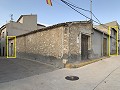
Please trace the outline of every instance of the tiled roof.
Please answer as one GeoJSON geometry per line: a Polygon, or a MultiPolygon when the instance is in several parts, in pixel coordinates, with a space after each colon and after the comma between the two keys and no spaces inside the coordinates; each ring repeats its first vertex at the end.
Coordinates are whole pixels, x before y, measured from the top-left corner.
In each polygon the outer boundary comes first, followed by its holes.
{"type": "Polygon", "coordinates": [[[113,27],[114,26],[119,26],[117,22],[118,21],[113,21],[105,24],[99,25],[94,25],[93,27],[104,32],[108,33],[109,26],[113,27]]]}

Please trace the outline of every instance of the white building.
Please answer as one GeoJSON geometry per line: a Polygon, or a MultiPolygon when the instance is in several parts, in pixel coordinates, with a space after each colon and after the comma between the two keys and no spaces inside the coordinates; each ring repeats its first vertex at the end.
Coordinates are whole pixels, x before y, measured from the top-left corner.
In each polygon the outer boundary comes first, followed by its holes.
{"type": "Polygon", "coordinates": [[[9,36],[16,36],[30,32],[34,30],[40,29],[46,27],[44,25],[38,24],[37,23],[37,15],[21,15],[17,21],[18,22],[11,21],[8,23],[4,25],[0,28],[1,34],[1,42],[0,46],[1,48],[0,52],[1,56],[6,56],[6,37],[9,36]]]}

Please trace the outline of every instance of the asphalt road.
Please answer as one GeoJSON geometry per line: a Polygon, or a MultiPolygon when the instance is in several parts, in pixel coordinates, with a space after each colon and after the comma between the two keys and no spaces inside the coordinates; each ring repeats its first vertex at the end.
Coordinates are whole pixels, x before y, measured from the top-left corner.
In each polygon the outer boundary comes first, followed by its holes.
{"type": "Polygon", "coordinates": [[[0,57],[0,83],[8,82],[11,81],[20,79],[28,77],[35,75],[38,75],[44,73],[50,72],[54,70],[55,70],[55,68],[51,66],[36,62],[34,62],[29,60],[21,59],[7,59],[3,57],[0,57]]]}
{"type": "MultiPolygon", "coordinates": [[[[113,56],[113,57],[102,60],[85,66],[75,69],[66,69],[66,68],[53,71],[52,72],[44,73],[38,75],[34,75],[29,77],[25,77],[25,78],[12,81],[3,83],[0,83],[0,90],[120,90],[120,56],[113,56]],[[70,81],[65,79],[66,76],[72,76],[70,75],[74,76],[78,76],[79,78],[78,80],[74,81],[70,81]]],[[[19,67],[21,68],[22,63],[21,63],[19,67]]],[[[26,72],[27,70],[24,69],[26,72]]],[[[10,69],[6,70],[9,71],[9,70],[10,69]]],[[[3,76],[5,74],[4,72],[3,76]]],[[[17,65],[19,65],[18,63],[17,65]]],[[[23,70],[22,72],[24,72],[23,70]]]]}

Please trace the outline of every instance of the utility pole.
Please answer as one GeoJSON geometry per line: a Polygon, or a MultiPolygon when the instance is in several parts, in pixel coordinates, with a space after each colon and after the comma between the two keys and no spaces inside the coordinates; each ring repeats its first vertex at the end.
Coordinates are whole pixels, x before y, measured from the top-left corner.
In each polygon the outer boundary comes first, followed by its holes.
{"type": "Polygon", "coordinates": [[[90,0],[90,10],[91,22],[92,20],[92,0],[90,0]]]}

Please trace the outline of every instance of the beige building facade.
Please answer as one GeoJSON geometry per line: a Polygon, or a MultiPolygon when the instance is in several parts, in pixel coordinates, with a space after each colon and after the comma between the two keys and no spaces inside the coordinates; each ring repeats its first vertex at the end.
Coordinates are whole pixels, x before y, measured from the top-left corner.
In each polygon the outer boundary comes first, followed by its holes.
{"type": "Polygon", "coordinates": [[[10,36],[16,36],[30,32],[34,30],[41,29],[39,28],[43,28],[46,26],[38,24],[37,23],[37,15],[21,15],[19,19],[18,18],[17,22],[13,21],[10,21],[10,22],[4,25],[0,28],[1,32],[1,56],[6,56],[6,40],[7,38],[5,37],[10,36]]]}

